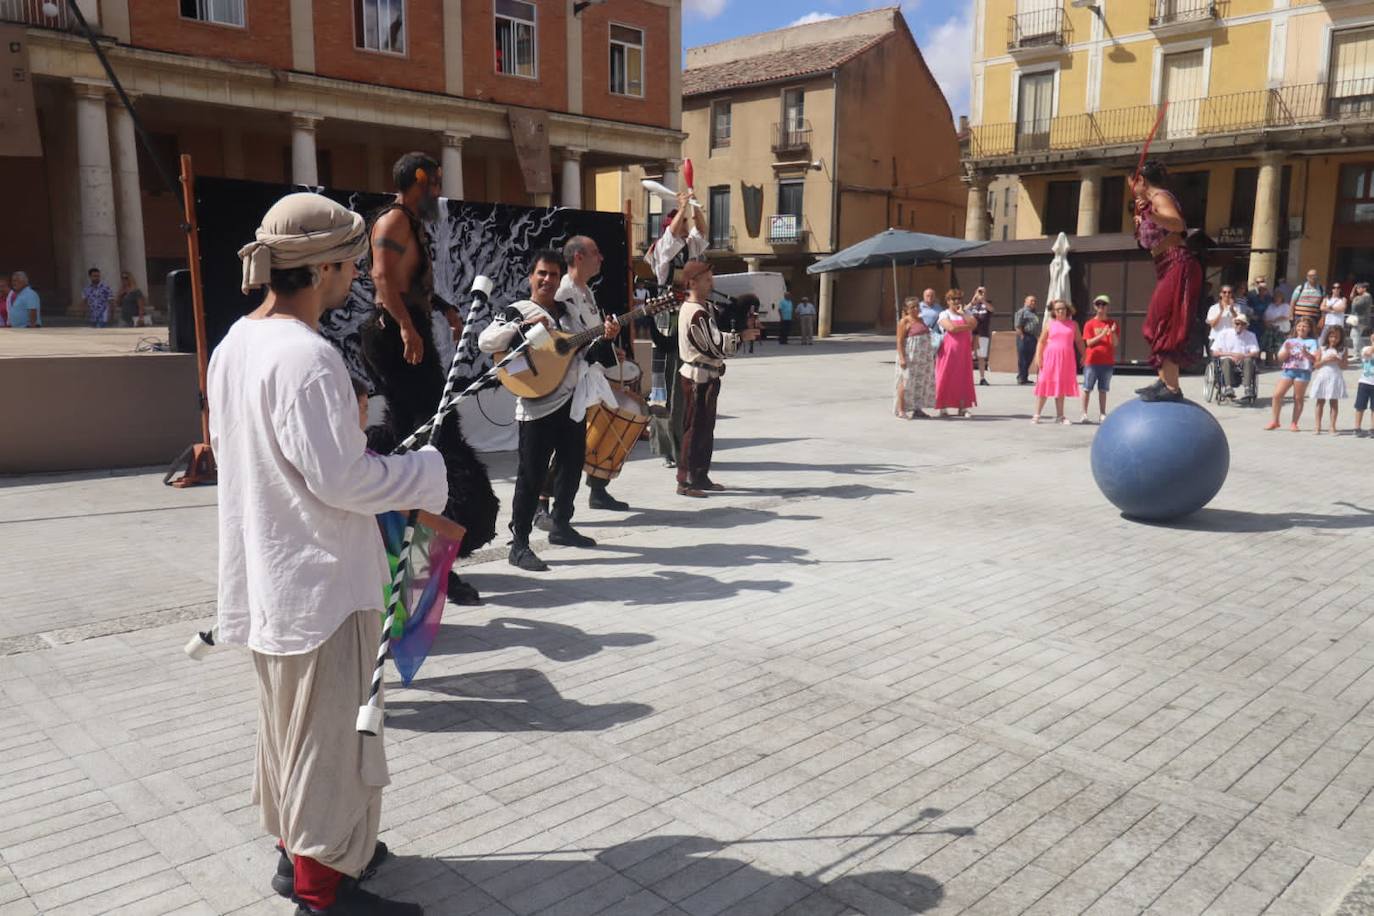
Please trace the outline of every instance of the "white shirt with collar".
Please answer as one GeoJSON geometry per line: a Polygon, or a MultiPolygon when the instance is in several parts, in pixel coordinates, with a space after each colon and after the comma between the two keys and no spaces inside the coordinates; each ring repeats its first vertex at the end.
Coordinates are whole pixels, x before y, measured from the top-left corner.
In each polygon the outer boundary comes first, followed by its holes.
{"type": "Polygon", "coordinates": [[[670,223],[664,230],[661,236],[650,249],[645,258],[652,270],[659,285],[667,285],[671,272],[674,258],[685,246],[689,260],[699,258],[707,249],[708,243],[693,223],[686,238],[681,238],[673,234],[670,223]]]}
{"type": "Polygon", "coordinates": [[[318,647],[358,610],[381,609],[389,570],[375,515],[383,511],[417,509],[440,513],[447,503],[448,485],[443,457],[430,446],[398,457],[370,455],[358,419],[357,400],[341,356],[317,331],[296,320],[241,318],[212,353],[208,368],[209,432],[218,468],[218,621],[220,641],[270,655],[302,654],[318,647]]]}
{"type": "MultiPolygon", "coordinates": [[[[574,283],[569,275],[564,275],[554,298],[563,305],[563,315],[556,320],[554,315],[531,300],[520,300],[511,306],[519,311],[521,319],[495,319],[482,331],[478,341],[479,349],[487,353],[508,350],[514,343],[520,323],[547,316],[559,330],[573,334],[602,326],[603,320],[590,290],[574,283]]],[[[558,387],[542,398],[517,398],[516,419],[520,421],[535,420],[553,413],[571,400],[571,420],[581,421],[592,404],[601,402],[613,408],[619,405],[600,365],[589,363],[582,352],[574,357],[558,387]]]]}
{"type": "Polygon", "coordinates": [[[1212,343],[1212,350],[1213,354],[1242,353],[1248,356],[1257,356],[1260,351],[1259,345],[1255,334],[1247,329],[1239,332],[1232,326],[1218,331],[1212,343]]]}

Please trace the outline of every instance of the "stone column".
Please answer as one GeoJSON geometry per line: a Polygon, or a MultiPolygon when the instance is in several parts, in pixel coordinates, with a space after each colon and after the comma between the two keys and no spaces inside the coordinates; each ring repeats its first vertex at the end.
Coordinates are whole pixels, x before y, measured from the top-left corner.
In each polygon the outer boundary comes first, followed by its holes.
{"type": "MultiPolygon", "coordinates": [[[[116,219],[120,268],[131,275],[139,289],[147,292],[148,284],[141,190],[139,177],[136,134],[132,117],[122,104],[117,95],[111,94],[108,98],[114,191],[117,204],[116,219]]],[[[108,280],[113,289],[117,289],[118,275],[108,280]]]]}
{"type": "MultiPolygon", "coordinates": [[[[668,159],[664,164],[662,184],[675,192],[681,190],[678,185],[680,160],[672,159],[668,159]]],[[[668,204],[665,200],[665,205],[670,208],[676,204],[668,204]]]]}
{"type": "Polygon", "coordinates": [[[295,184],[313,187],[319,185],[316,145],[316,129],[323,117],[316,115],[296,113],[291,116],[292,138],[292,173],[290,180],[295,184]]]}
{"type": "MultiPolygon", "coordinates": [[[[73,83],[76,102],[77,178],[80,218],[80,239],[76,248],[81,260],[75,273],[83,280],[90,268],[99,269],[107,283],[118,283],[119,248],[106,96],[110,86],[105,84],[73,83]]],[[[80,288],[78,284],[71,306],[73,312],[80,312],[80,288]]]]}
{"type": "Polygon", "coordinates": [[[1261,154],[1251,235],[1251,253],[1248,272],[1248,283],[1252,284],[1256,276],[1264,276],[1272,286],[1276,281],[1279,235],[1280,201],[1282,170],[1284,154],[1272,151],[1261,154]]]}
{"type": "Polygon", "coordinates": [[[462,152],[466,135],[455,131],[442,131],[441,136],[441,144],[442,193],[445,197],[457,200],[464,200],[464,182],[462,152]]]}
{"type": "Polygon", "coordinates": [[[246,178],[243,143],[243,130],[236,124],[226,124],[222,129],[222,148],[225,177],[240,179],[246,178]]]}
{"type": "Polygon", "coordinates": [[[1079,205],[1076,228],[1076,236],[1096,235],[1099,231],[1099,207],[1103,169],[1099,166],[1089,166],[1080,169],[1080,184],[1079,205]]]}
{"type": "Polygon", "coordinates": [[[985,178],[979,177],[967,182],[968,190],[966,217],[966,241],[988,241],[990,232],[987,209],[988,183],[985,178]]]}
{"type": "Polygon", "coordinates": [[[760,272],[761,268],[761,258],[756,256],[751,257],[745,257],[744,260],[747,272],[752,273],[760,272]]]}
{"type": "Polygon", "coordinates": [[[375,192],[382,193],[393,190],[388,166],[384,159],[384,151],[378,143],[369,142],[366,146],[366,169],[368,190],[375,192]]]}
{"type": "Polygon", "coordinates": [[[818,310],[817,337],[826,338],[830,336],[832,327],[833,307],[834,275],[830,273],[820,274],[820,284],[818,310]]]}
{"type": "Polygon", "coordinates": [[[578,209],[583,207],[582,194],[582,176],[581,159],[586,150],[574,148],[564,148],[561,169],[561,200],[563,206],[578,209]]]}

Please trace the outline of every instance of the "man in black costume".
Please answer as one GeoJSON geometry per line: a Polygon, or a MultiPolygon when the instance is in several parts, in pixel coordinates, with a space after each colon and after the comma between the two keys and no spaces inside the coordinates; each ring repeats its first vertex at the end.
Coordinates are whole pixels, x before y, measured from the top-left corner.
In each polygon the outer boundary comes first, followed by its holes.
{"type": "MultiPolygon", "coordinates": [[[[443,311],[456,335],[462,326],[456,308],[435,295],[427,237],[421,221],[437,217],[441,178],[438,162],[424,153],[412,152],[400,158],[392,170],[397,199],[375,215],[370,238],[371,275],[375,284],[378,309],[362,328],[362,351],[374,381],[388,404],[383,426],[369,432],[369,446],[384,454],[434,416],[446,379],[434,342],[434,311],[443,311]]],[[[449,414],[438,438],[448,469],[450,498],[443,514],[467,529],[459,555],[464,558],[494,538],[499,505],[484,464],[462,435],[456,411],[449,414]]],[[[481,603],[476,589],[452,572],[447,593],[452,602],[469,605],[481,603]]]]}

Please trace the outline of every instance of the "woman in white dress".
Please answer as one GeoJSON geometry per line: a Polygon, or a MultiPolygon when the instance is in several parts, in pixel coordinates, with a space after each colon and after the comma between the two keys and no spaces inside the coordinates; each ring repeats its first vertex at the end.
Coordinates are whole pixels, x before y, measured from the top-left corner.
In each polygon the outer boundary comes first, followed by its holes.
{"type": "Polygon", "coordinates": [[[1323,406],[1329,407],[1330,423],[1330,432],[1335,435],[1339,402],[1348,394],[1343,372],[1347,367],[1344,326],[1330,325],[1323,332],[1309,391],[1315,401],[1316,409],[1315,433],[1322,434],[1323,406]]]}

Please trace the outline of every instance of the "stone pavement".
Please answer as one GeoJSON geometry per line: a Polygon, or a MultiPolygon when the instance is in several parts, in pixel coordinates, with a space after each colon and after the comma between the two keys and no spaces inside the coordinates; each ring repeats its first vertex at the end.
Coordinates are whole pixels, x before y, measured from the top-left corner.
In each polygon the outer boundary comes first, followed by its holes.
{"type": "MultiPolygon", "coordinates": [[[[392,771],[382,834],[399,856],[373,879],[376,889],[425,902],[435,914],[693,914],[1200,914],[1310,916],[1330,911],[1366,875],[1374,842],[1374,624],[1367,572],[1374,560],[1374,500],[1365,473],[1374,445],[1363,439],[1261,431],[1261,411],[1221,410],[1233,450],[1230,481],[1209,510],[1173,527],[1123,521],[1098,495],[1087,472],[1092,427],[1029,426],[1030,392],[999,376],[974,420],[900,422],[891,417],[892,358],[886,341],[853,339],[736,360],[725,380],[715,476],[736,489],[699,503],[674,496],[671,475],[643,449],[611,491],[636,506],[628,516],[579,509],[577,523],[602,542],[595,550],[542,550],[553,571],[519,575],[494,548],[466,570],[489,601],[479,609],[449,607],[441,640],[411,689],[391,688],[387,739],[392,771]]],[[[0,537],[6,546],[0,619],[0,913],[291,913],[266,885],[275,856],[248,802],[254,743],[254,686],[246,656],[225,649],[196,664],[180,648],[213,607],[214,490],[166,490],[152,473],[0,481],[0,537]]],[[[508,503],[510,458],[494,461],[508,503]]],[[[1118,376],[1118,401],[1141,382],[1118,376]]],[[[1354,892],[1341,913],[1369,912],[1354,892]]]]}

